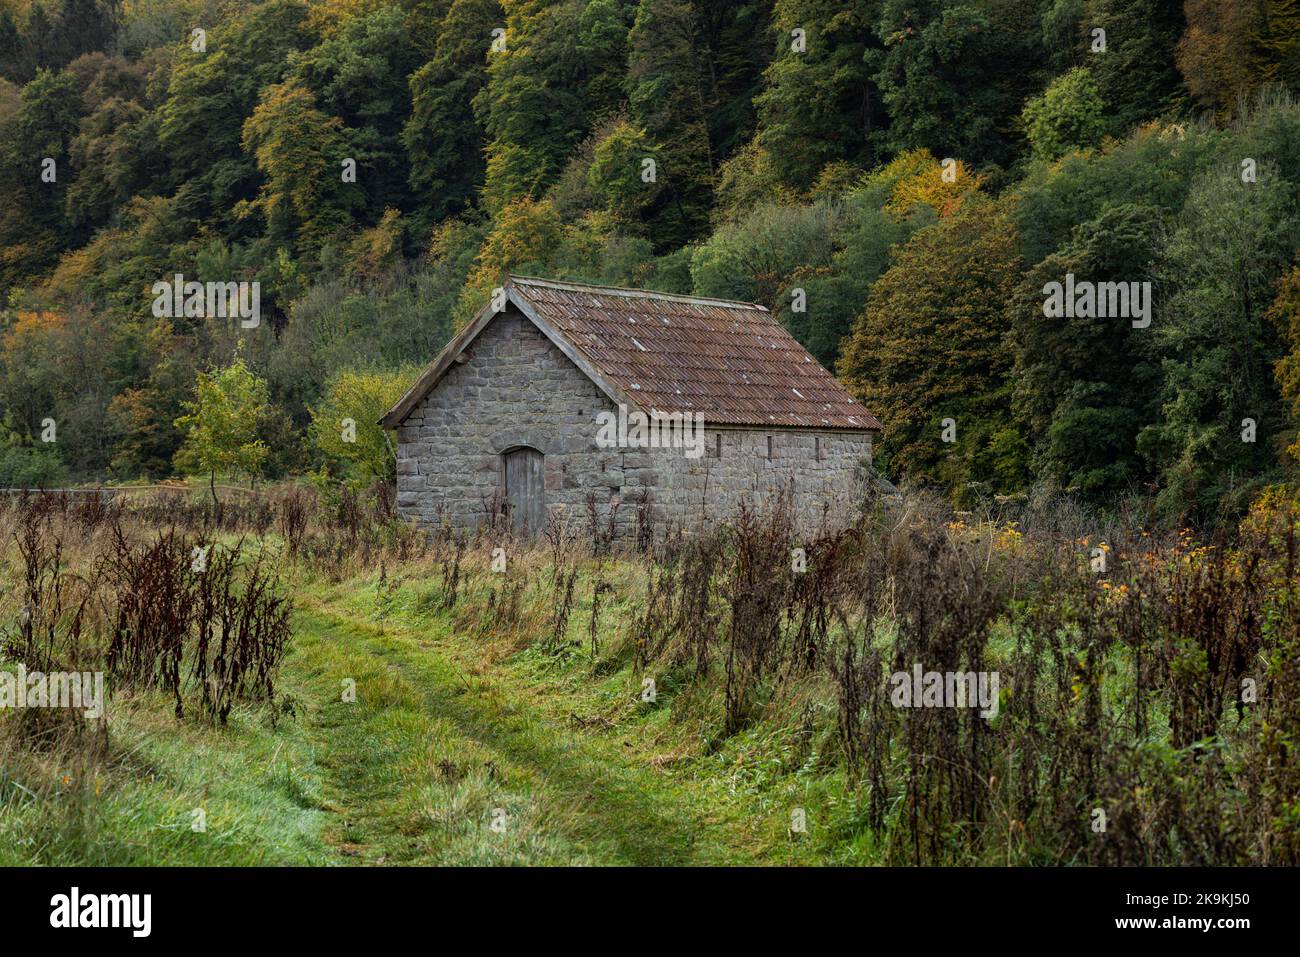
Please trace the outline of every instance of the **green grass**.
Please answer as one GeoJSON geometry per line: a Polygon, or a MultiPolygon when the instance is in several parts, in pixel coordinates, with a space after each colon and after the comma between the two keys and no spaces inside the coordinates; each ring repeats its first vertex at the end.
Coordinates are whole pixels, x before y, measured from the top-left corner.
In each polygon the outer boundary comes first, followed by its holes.
{"type": "MultiPolygon", "coordinates": [[[[94,782],[74,781],[65,790],[0,786],[0,864],[471,864],[659,865],[869,862],[874,856],[840,772],[819,767],[816,745],[803,730],[764,725],[718,743],[716,690],[658,675],[659,699],[641,702],[642,677],[616,652],[594,670],[587,650],[573,646],[553,655],[538,649],[550,623],[528,619],[524,633],[507,641],[481,635],[470,609],[483,605],[483,585],[453,612],[436,611],[435,586],[416,580],[379,581],[373,576],[333,585],[309,578],[295,584],[295,638],[278,689],[294,710],[273,725],[266,707],[238,710],[226,729],[174,718],[169,702],[153,696],[113,700],[110,756],[94,782]],[[803,808],[808,832],[789,833],[794,809],[803,808]],[[206,831],[190,829],[195,807],[206,811],[206,831]]],[[[615,651],[629,612],[631,586],[607,599],[600,644],[615,651]]],[[[63,770],[28,754],[11,772],[56,780],[63,770]]],[[[577,607],[568,632],[585,638],[587,609],[577,607]]],[[[825,698],[810,692],[807,707],[825,698]]]]}
{"type": "Polygon", "coordinates": [[[109,759],[104,765],[85,772],[61,752],[23,754],[12,746],[0,752],[9,787],[0,786],[0,865],[234,865],[327,864],[334,858],[320,838],[325,814],[319,799],[321,784],[306,727],[282,719],[272,730],[264,710],[237,709],[224,730],[174,718],[169,700],[149,695],[113,702],[109,759]],[[203,811],[202,830],[196,830],[197,811],[203,811]]]}

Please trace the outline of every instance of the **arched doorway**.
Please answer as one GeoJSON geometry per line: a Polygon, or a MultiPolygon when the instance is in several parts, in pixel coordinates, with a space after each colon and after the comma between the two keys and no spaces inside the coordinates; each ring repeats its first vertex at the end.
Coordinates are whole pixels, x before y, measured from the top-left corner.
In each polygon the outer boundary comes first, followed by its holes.
{"type": "Polygon", "coordinates": [[[505,495],[512,529],[520,535],[535,535],[541,532],[545,518],[544,455],[539,450],[526,446],[519,446],[503,453],[505,495]]]}

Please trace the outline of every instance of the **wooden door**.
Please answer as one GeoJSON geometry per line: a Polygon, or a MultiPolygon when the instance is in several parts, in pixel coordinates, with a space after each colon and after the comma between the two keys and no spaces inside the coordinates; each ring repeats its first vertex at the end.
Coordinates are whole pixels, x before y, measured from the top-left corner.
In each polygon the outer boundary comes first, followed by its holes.
{"type": "Polygon", "coordinates": [[[529,447],[520,447],[504,454],[506,497],[513,530],[520,535],[535,535],[541,532],[545,520],[544,455],[539,451],[529,447]]]}

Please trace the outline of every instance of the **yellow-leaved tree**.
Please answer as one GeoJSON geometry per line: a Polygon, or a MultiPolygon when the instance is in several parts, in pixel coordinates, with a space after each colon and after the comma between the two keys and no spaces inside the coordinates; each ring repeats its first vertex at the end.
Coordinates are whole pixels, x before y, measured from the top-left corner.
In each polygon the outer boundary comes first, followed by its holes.
{"type": "Polygon", "coordinates": [[[555,207],[549,200],[535,201],[529,198],[520,198],[506,205],[497,216],[494,226],[484,242],[456,307],[456,326],[461,328],[490,300],[493,290],[503,282],[507,273],[526,264],[542,265],[560,243],[562,238],[561,219],[555,207]]]}
{"type": "Polygon", "coordinates": [[[401,397],[417,376],[419,369],[414,365],[405,365],[395,369],[379,371],[342,370],[331,379],[322,398],[311,409],[310,440],[330,471],[368,484],[376,480],[391,481],[395,480],[395,465],[392,447],[378,421],[401,397]]]}
{"type": "Polygon", "coordinates": [[[954,214],[969,196],[978,191],[984,181],[981,176],[972,174],[966,165],[958,159],[946,158],[942,161],[936,158],[926,148],[904,151],[882,168],[869,177],[868,183],[889,186],[891,195],[885,206],[886,211],[898,219],[906,218],[921,206],[929,207],[941,218],[954,214]]]}

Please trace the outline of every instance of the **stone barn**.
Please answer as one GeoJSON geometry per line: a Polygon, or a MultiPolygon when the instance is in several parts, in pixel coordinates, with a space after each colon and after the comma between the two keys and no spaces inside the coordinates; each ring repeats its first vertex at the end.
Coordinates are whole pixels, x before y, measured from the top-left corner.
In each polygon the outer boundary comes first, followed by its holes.
{"type": "Polygon", "coordinates": [[[626,535],[640,516],[658,528],[677,523],[696,525],[730,517],[745,495],[755,502],[786,489],[801,527],[846,520],[861,497],[879,423],[761,305],[514,276],[437,357],[380,423],[397,433],[397,503],[400,514],[424,524],[471,528],[491,519],[506,519],[519,533],[536,534],[555,511],[584,524],[593,505],[603,525],[613,518],[616,535],[626,535]]]}

